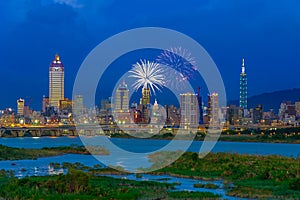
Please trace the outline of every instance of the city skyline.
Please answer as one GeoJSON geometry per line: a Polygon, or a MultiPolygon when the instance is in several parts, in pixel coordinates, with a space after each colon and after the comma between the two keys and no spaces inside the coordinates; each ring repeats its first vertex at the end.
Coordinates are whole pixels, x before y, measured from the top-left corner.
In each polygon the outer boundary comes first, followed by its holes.
{"type": "MultiPolygon", "coordinates": [[[[68,76],[65,80],[65,96],[70,97],[73,83],[79,66],[89,51],[106,38],[121,31],[133,28],[147,26],[156,26],[170,28],[187,34],[202,44],[215,61],[222,75],[229,96],[228,100],[238,99],[239,78],[235,74],[240,68],[240,58],[245,57],[247,61],[249,82],[248,95],[251,96],[265,92],[294,88],[300,88],[297,78],[297,73],[290,73],[298,70],[298,66],[296,58],[300,41],[298,34],[300,18],[298,12],[300,5],[299,1],[292,1],[286,4],[280,2],[260,1],[227,2],[217,1],[193,1],[188,4],[184,1],[178,5],[168,1],[160,2],[153,12],[145,11],[141,12],[142,8],[152,6],[147,2],[138,2],[134,6],[124,2],[100,2],[94,3],[78,1],[21,1],[17,2],[19,9],[15,9],[16,3],[10,2],[1,2],[1,25],[6,28],[0,33],[1,46],[0,53],[2,64],[1,73],[6,75],[1,78],[0,83],[10,87],[4,87],[0,95],[1,108],[9,107],[17,99],[21,96],[25,98],[30,95],[32,102],[31,106],[36,109],[41,107],[41,96],[47,94],[47,68],[50,58],[57,52],[62,55],[68,76]],[[193,13],[192,16],[183,13],[193,13]],[[143,18],[136,17],[143,14],[143,18]],[[51,14],[55,11],[55,15],[51,14]]],[[[120,68],[131,67],[128,63],[120,68]]],[[[139,58],[134,60],[135,63],[139,58]]]]}

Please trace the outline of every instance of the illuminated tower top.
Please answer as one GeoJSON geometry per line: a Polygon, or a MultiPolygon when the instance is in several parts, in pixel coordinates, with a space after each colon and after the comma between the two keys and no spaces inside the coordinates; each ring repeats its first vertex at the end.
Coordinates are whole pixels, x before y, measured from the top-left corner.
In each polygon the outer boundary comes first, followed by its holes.
{"type": "Polygon", "coordinates": [[[62,69],[63,72],[64,68],[64,67],[60,59],[60,56],[57,54],[56,54],[54,59],[50,65],[50,69],[51,71],[51,67],[58,68],[58,67],[62,69]]]}
{"type": "Polygon", "coordinates": [[[245,74],[245,70],[244,57],[242,60],[242,74],[245,74]]]}

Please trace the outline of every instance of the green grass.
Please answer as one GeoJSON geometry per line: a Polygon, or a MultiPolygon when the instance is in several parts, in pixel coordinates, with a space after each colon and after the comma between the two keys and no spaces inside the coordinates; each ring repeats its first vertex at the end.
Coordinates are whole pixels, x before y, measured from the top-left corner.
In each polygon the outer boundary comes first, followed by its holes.
{"type": "MultiPolygon", "coordinates": [[[[177,176],[198,178],[207,180],[222,179],[229,183],[233,183],[234,187],[228,191],[228,195],[243,197],[263,198],[268,196],[269,198],[276,197],[280,198],[283,196],[286,198],[300,198],[300,158],[292,158],[277,156],[268,156],[246,155],[226,153],[209,153],[204,159],[199,159],[197,153],[186,153],[173,163],[165,168],[158,170],[153,173],[160,174],[168,174],[177,176]]],[[[156,153],[150,157],[160,157],[162,153],[156,153]]]]}
{"type": "Polygon", "coordinates": [[[170,190],[174,189],[174,184],[145,181],[136,181],[112,178],[108,177],[89,175],[89,174],[79,170],[74,170],[70,169],[66,175],[24,178],[20,179],[12,178],[8,179],[4,177],[0,178],[0,198],[9,199],[129,199],[152,198],[160,199],[181,198],[179,199],[193,198],[197,199],[205,197],[219,197],[211,193],[193,192],[194,193],[184,192],[170,192],[170,190]]]}
{"type": "MultiPolygon", "coordinates": [[[[90,154],[90,152],[83,146],[73,145],[66,147],[55,147],[38,149],[34,149],[16,148],[4,146],[0,144],[0,161],[7,160],[17,160],[32,159],[36,159],[42,157],[56,156],[66,154],[90,154]]],[[[109,151],[105,149],[106,148],[99,146],[101,147],[88,147],[92,152],[96,154],[107,155],[109,154],[109,151]]]]}

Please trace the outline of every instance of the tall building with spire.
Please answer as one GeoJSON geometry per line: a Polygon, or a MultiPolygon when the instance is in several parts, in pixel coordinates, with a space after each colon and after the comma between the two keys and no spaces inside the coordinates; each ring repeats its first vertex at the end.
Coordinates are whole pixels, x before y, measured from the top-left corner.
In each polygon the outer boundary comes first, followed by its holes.
{"type": "Polygon", "coordinates": [[[57,55],[56,53],[55,58],[50,65],[49,72],[49,104],[54,107],[59,108],[59,104],[60,100],[64,100],[64,67],[62,63],[58,54],[57,55]]]}
{"type": "Polygon", "coordinates": [[[247,76],[245,72],[245,62],[243,57],[242,62],[242,70],[240,76],[240,97],[239,106],[244,109],[247,109],[247,76]]]}

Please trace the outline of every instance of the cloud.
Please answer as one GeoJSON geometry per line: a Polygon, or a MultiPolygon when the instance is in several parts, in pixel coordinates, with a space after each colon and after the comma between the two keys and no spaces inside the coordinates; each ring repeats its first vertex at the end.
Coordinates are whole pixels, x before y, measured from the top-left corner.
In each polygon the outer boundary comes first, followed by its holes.
{"type": "Polygon", "coordinates": [[[32,20],[32,21],[41,23],[42,24],[50,24],[54,25],[67,24],[73,23],[77,15],[77,14],[73,9],[73,8],[65,4],[61,4],[55,3],[57,4],[51,4],[45,5],[35,9],[30,10],[27,14],[28,20],[32,20]]]}
{"type": "Polygon", "coordinates": [[[76,0],[54,0],[55,3],[64,4],[68,5],[74,8],[81,8],[85,5],[80,3],[76,0]]]}

